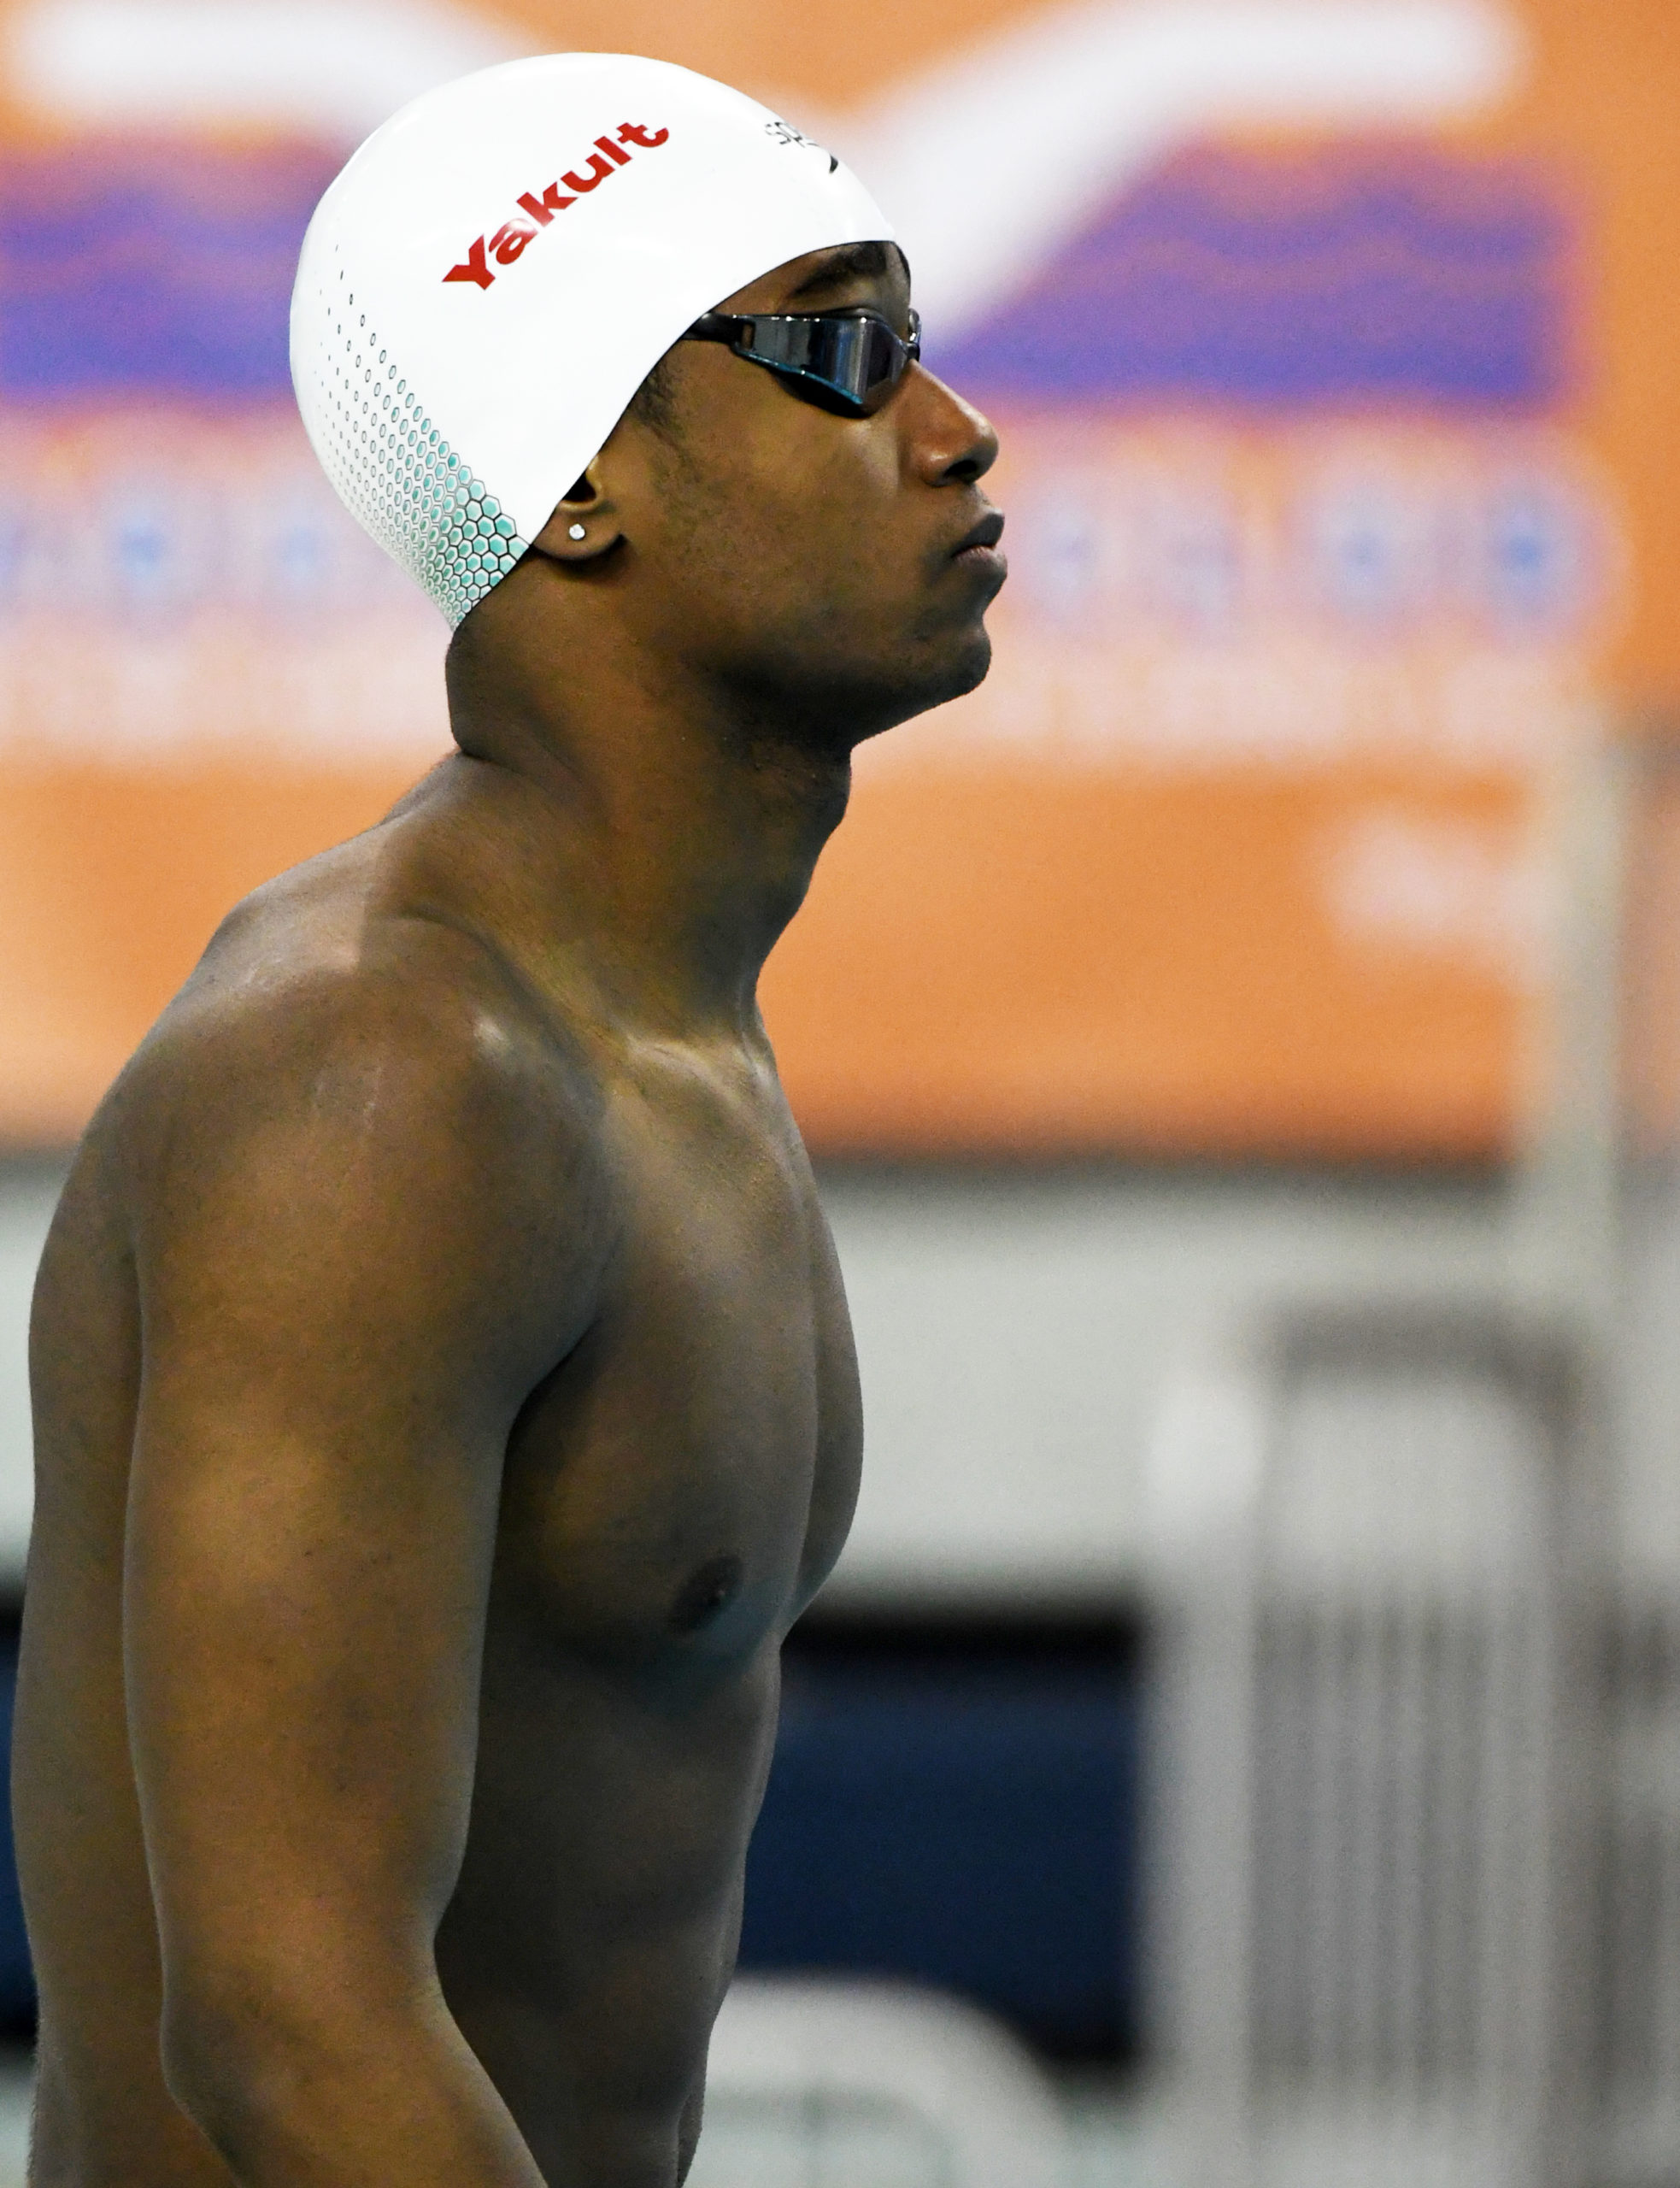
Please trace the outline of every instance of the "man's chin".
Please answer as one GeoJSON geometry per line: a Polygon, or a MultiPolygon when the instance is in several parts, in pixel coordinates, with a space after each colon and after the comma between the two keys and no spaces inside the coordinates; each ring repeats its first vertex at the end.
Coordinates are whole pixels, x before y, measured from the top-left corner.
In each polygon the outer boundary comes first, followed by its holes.
{"type": "Polygon", "coordinates": [[[828,681],[819,692],[809,692],[804,712],[811,721],[825,722],[847,745],[855,746],[972,691],[984,681],[991,666],[992,644],[989,634],[978,621],[958,637],[947,633],[937,646],[925,640],[874,670],[828,681]]]}
{"type": "Polygon", "coordinates": [[[879,694],[875,703],[855,709],[852,721],[865,724],[856,733],[855,742],[864,742],[970,693],[984,681],[991,666],[992,649],[990,636],[982,629],[957,653],[913,683],[901,683],[879,694]]]}
{"type": "Polygon", "coordinates": [[[993,643],[990,632],[982,625],[978,626],[969,644],[966,659],[960,673],[960,679],[948,696],[950,699],[965,696],[978,688],[990,673],[993,657],[993,643]]]}
{"type": "Polygon", "coordinates": [[[982,625],[977,625],[941,667],[939,673],[931,679],[916,702],[899,719],[907,720],[970,694],[986,679],[991,667],[993,649],[990,636],[982,625]]]}

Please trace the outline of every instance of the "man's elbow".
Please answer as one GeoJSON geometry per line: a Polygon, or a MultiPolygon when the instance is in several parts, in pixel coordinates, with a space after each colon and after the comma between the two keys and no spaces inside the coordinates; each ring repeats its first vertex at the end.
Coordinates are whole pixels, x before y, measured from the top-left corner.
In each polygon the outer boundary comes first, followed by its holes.
{"type": "Polygon", "coordinates": [[[382,2012],[375,1997],[355,2000],[330,1984],[305,1995],[290,1971],[226,1964],[168,1979],[159,2037],[164,2080],[174,2101],[240,2177],[285,2179],[320,2142],[330,2145],[340,2107],[356,2103],[363,2076],[385,2040],[400,2050],[414,2031],[386,2026],[393,2018],[412,2021],[415,2016],[382,2012]]]}
{"type": "Polygon", "coordinates": [[[310,2079],[308,2056],[318,2049],[314,2032],[290,2003],[257,1980],[214,1970],[168,1984],[160,2032],[161,2057],[165,2082],[173,2100],[224,2157],[232,2163],[270,2139],[279,2123],[295,2113],[310,2079]]]}

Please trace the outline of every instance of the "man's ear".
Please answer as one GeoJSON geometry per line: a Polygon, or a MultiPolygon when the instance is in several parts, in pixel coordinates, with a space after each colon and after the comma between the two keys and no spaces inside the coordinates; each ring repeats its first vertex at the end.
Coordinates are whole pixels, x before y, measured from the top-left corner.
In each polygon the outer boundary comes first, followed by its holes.
{"type": "Polygon", "coordinates": [[[565,496],[532,544],[535,550],[558,562],[577,566],[596,562],[619,544],[623,536],[612,499],[604,492],[596,462],[591,463],[565,496]]]}

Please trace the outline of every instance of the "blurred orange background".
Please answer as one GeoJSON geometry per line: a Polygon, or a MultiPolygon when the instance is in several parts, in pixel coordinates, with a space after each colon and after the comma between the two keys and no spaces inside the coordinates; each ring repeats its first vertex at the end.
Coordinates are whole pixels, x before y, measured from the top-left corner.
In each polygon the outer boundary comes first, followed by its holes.
{"type": "MultiPolygon", "coordinates": [[[[1680,682],[1679,324],[1666,289],[1680,247],[1680,25],[1659,0],[1526,0],[1507,10],[1527,49],[1508,91],[1477,115],[1369,132],[1317,124],[1220,126],[1090,207],[1091,222],[1203,154],[1271,177],[1286,209],[1348,151],[1531,178],[1565,218],[1556,385],[1542,397],[1467,403],[1330,392],[1248,403],[1191,384],[1092,393],[965,382],[1005,432],[997,497],[1011,511],[1017,575],[994,616],[997,667],[983,692],[861,753],[853,810],[766,979],[765,1008],[796,1109],[819,1150],[865,1154],[1143,1151],[1448,1159],[1499,1156],[1522,1131],[1534,1033],[1549,981],[1554,790],[1577,748],[1618,704],[1680,682]],[[1568,615],[1520,634],[1471,623],[1455,577],[1403,626],[1335,627],[1283,577],[1320,480],[1370,482],[1437,530],[1460,524],[1466,479],[1496,497],[1506,477],[1538,479],[1593,565],[1568,615]],[[1184,618],[1150,591],[1155,564],[1175,550],[1144,491],[1218,511],[1219,552],[1239,564],[1240,614],[1184,618]],[[1082,562],[1057,594],[1058,525],[1072,523],[1082,562]]],[[[70,1138],[233,901],[280,868],[373,820],[445,741],[435,613],[338,544],[345,568],[329,615],[222,591],[151,616],[48,582],[1,615],[0,1136],[43,1144],[70,1138]]],[[[1043,11],[943,0],[810,12],[725,0],[705,6],[523,3],[495,20],[531,47],[604,45],[651,52],[721,75],[820,128],[949,69],[1043,11]]],[[[309,500],[307,450],[282,399],[167,398],[152,390],[59,401],[0,392],[13,475],[71,526],[134,466],[264,506],[309,500]]],[[[35,174],[83,143],[10,87],[3,111],[12,174],[35,174]]],[[[232,124],[196,132],[215,160],[277,149],[232,124]]],[[[85,141],[91,162],[137,156],[109,130],[85,141]]],[[[1072,274],[1041,269],[1051,328],[1072,274]]],[[[992,356],[984,328],[947,354],[992,356]]]]}

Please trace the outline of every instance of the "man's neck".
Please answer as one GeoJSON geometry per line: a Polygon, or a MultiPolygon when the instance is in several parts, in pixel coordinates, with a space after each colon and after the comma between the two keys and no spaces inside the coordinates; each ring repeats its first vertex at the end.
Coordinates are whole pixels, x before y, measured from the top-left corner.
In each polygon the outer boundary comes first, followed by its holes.
{"type": "Polygon", "coordinates": [[[849,752],[805,742],[766,714],[755,719],[693,680],[649,677],[637,663],[624,664],[609,635],[576,675],[508,648],[459,650],[450,656],[452,723],[462,750],[474,761],[475,795],[491,798],[515,839],[517,870],[497,891],[525,945],[543,956],[558,950],[640,1020],[669,1029],[746,1032],[755,1021],[755,985],[767,956],[804,898],[819,852],[844,813],[850,780],[849,752]]]}

